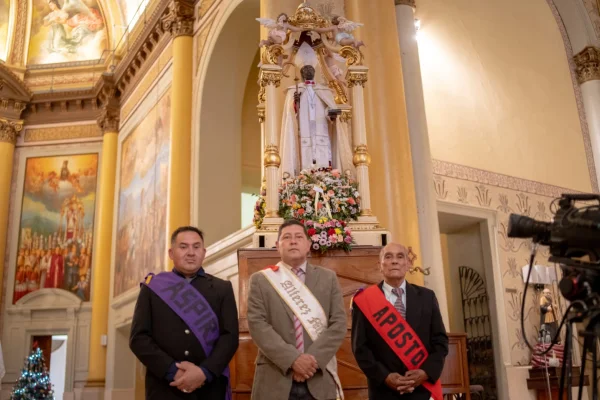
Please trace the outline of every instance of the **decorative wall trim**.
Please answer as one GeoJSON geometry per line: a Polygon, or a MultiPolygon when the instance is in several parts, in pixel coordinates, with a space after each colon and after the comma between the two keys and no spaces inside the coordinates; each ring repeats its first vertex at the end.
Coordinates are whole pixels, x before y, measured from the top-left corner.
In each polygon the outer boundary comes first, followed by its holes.
{"type": "Polygon", "coordinates": [[[582,135],[592,190],[596,193],[600,192],[598,182],[589,130],[586,117],[581,90],[577,77],[577,67],[574,60],[574,55],[571,43],[565,27],[559,12],[553,0],[546,0],[555,19],[562,37],[569,66],[569,68],[579,116],[582,135]]]}
{"type": "Polygon", "coordinates": [[[218,0],[202,0],[198,8],[197,18],[196,21],[200,21],[203,17],[207,15],[207,13],[215,3],[218,0]]]}
{"type": "Polygon", "coordinates": [[[577,191],[547,184],[515,177],[492,172],[439,160],[432,160],[433,174],[454,178],[515,190],[550,197],[558,197],[563,193],[577,193],[577,191]]]}
{"type": "Polygon", "coordinates": [[[80,139],[98,137],[102,137],[102,131],[97,124],[87,124],[83,125],[72,125],[53,127],[36,128],[26,129],[24,135],[24,142],[27,143],[31,142],[52,141],[61,140],[80,139]]]}
{"type": "Polygon", "coordinates": [[[17,5],[16,26],[14,32],[13,43],[10,60],[12,65],[24,65],[25,42],[28,19],[27,16],[28,6],[29,0],[18,0],[17,5]]]}

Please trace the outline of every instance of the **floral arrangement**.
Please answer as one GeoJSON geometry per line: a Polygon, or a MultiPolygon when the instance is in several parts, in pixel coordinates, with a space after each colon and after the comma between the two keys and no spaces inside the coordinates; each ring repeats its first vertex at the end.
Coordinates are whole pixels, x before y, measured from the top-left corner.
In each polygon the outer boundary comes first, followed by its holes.
{"type": "MultiPolygon", "coordinates": [[[[312,247],[314,251],[324,252],[330,249],[339,248],[349,251],[353,242],[351,231],[346,224],[352,220],[356,220],[360,214],[360,196],[358,190],[358,184],[350,176],[341,174],[338,170],[329,168],[312,170],[303,170],[297,177],[285,177],[279,189],[279,215],[285,219],[296,219],[303,222],[313,242],[312,247]]],[[[261,227],[265,214],[266,203],[265,202],[266,189],[263,185],[261,189],[261,196],[256,204],[254,212],[254,223],[257,228],[261,227]]]]}

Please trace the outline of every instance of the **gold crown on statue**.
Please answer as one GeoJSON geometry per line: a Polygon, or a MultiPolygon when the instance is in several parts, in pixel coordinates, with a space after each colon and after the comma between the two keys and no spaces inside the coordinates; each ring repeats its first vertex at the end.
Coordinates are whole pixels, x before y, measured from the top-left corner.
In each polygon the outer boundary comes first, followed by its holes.
{"type": "Polygon", "coordinates": [[[327,27],[330,23],[324,18],[310,6],[305,2],[299,5],[294,15],[288,19],[291,25],[305,29],[320,28],[327,27]]]}

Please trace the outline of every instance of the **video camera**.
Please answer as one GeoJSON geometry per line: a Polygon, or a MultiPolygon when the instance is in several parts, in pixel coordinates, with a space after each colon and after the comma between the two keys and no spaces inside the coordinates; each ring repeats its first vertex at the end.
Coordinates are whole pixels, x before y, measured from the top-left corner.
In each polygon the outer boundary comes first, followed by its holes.
{"type": "MultiPolygon", "coordinates": [[[[562,400],[565,384],[565,375],[567,375],[567,386],[570,400],[572,354],[572,335],[573,323],[587,321],[586,329],[578,334],[584,338],[582,360],[582,370],[579,385],[579,399],[581,399],[585,364],[587,353],[591,353],[593,362],[597,364],[597,351],[600,334],[600,195],[590,194],[563,194],[558,200],[558,207],[551,222],[538,221],[527,216],[511,214],[509,218],[508,237],[515,238],[530,238],[536,244],[548,246],[550,253],[549,261],[560,264],[563,275],[559,284],[559,289],[564,298],[570,302],[553,342],[557,342],[562,326],[566,323],[566,339],[563,370],[561,376],[558,400],[562,400]],[[575,207],[578,202],[585,203],[579,207],[575,207]]],[[[593,365],[592,391],[594,400],[598,399],[597,382],[597,365],[593,365]]],[[[522,332],[525,333],[523,315],[527,285],[523,294],[521,318],[522,332]]],[[[529,266],[534,266],[536,245],[534,246],[529,266]]],[[[529,282],[531,268],[526,282],[529,282]]],[[[549,352],[552,346],[543,353],[549,352]]]]}

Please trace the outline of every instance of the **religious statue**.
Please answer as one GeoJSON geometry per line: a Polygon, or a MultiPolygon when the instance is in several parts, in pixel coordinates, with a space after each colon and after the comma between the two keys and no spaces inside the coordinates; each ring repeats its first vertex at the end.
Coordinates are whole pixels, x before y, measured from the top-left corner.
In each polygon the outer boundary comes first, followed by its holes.
{"type": "Polygon", "coordinates": [[[335,168],[342,171],[353,170],[351,141],[347,122],[342,122],[338,116],[341,112],[334,99],[334,94],[330,88],[315,82],[315,69],[312,65],[308,64],[302,67],[300,71],[303,83],[298,83],[287,88],[282,122],[281,139],[281,158],[282,162],[279,171],[281,177],[286,173],[292,176],[297,176],[303,169],[335,168]]]}
{"type": "Polygon", "coordinates": [[[540,300],[540,328],[542,340],[548,342],[547,336],[549,336],[550,340],[554,339],[558,328],[557,319],[554,307],[552,296],[551,289],[545,288],[542,293],[540,300]]]}

